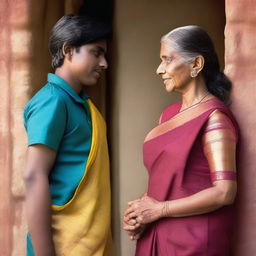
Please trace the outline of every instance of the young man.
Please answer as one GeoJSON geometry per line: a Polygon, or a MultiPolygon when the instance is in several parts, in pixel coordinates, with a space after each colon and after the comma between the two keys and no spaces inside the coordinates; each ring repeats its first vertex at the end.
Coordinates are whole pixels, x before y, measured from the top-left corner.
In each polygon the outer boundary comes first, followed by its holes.
{"type": "Polygon", "coordinates": [[[83,90],[85,86],[91,86],[95,85],[102,71],[108,67],[105,57],[106,49],[106,39],[110,34],[110,29],[108,25],[77,15],[65,15],[54,25],[49,42],[49,47],[52,57],[52,65],[56,74],[48,74],[48,82],[27,104],[24,111],[24,121],[28,139],[28,148],[27,163],[24,176],[26,187],[26,202],[29,232],[27,242],[27,256],[46,256],[65,255],[72,256],[110,256],[111,241],[110,224],[110,196],[109,163],[104,120],[83,90]]]}

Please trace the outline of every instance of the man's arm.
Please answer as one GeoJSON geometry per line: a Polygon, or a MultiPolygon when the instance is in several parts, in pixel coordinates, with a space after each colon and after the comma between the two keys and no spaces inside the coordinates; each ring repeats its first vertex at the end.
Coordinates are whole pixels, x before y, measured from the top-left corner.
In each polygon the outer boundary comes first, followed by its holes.
{"type": "Polygon", "coordinates": [[[26,203],[28,226],[31,237],[32,238],[33,248],[36,256],[54,256],[55,254],[54,246],[52,238],[51,229],[51,199],[49,185],[48,176],[52,168],[55,161],[56,156],[56,152],[48,147],[40,144],[35,145],[29,146],[27,154],[27,162],[25,171],[24,175],[24,179],[26,187],[26,203]]]}

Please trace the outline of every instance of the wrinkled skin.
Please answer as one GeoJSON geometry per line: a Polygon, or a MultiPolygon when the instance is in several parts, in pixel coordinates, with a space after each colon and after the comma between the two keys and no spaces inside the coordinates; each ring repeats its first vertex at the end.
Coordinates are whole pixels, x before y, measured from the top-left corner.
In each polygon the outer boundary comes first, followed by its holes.
{"type": "Polygon", "coordinates": [[[128,233],[128,234],[132,240],[138,240],[141,235],[145,229],[147,224],[151,223],[157,220],[163,216],[163,210],[164,206],[163,202],[160,202],[146,195],[144,195],[144,196],[138,199],[129,202],[127,210],[125,211],[124,218],[124,229],[129,232],[128,233]]]}

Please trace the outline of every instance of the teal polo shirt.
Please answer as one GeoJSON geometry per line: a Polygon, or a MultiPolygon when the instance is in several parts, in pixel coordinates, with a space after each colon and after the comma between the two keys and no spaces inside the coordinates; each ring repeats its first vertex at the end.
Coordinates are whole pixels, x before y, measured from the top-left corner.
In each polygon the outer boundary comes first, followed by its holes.
{"type": "MultiPolygon", "coordinates": [[[[90,150],[92,138],[92,131],[90,111],[88,104],[85,100],[89,96],[84,93],[78,95],[66,81],[54,74],[48,74],[48,82],[43,88],[36,93],[26,106],[24,112],[24,124],[27,134],[29,146],[37,144],[42,144],[56,151],[56,160],[52,169],[49,175],[49,181],[51,194],[52,204],[57,205],[63,205],[71,199],[84,173],[90,150]]],[[[27,256],[34,256],[33,248],[30,235],[28,233],[27,240],[27,256]]]]}
{"type": "Polygon", "coordinates": [[[26,106],[24,112],[24,123],[28,139],[28,145],[42,144],[56,151],[56,161],[49,175],[49,180],[52,202],[55,205],[63,205],[71,199],[84,173],[90,150],[92,137],[91,118],[88,103],[84,100],[89,97],[82,92],[79,96],[66,81],[54,74],[48,74],[48,83],[33,96],[26,106]]]}
{"type": "MultiPolygon", "coordinates": [[[[71,199],[84,173],[90,150],[92,137],[92,130],[90,113],[88,103],[84,100],[89,97],[83,92],[79,96],[66,81],[54,74],[48,74],[48,82],[43,88],[36,93],[26,106],[24,112],[24,124],[27,134],[29,146],[37,144],[42,144],[56,151],[56,160],[52,169],[49,175],[49,181],[51,194],[52,204],[57,205],[63,205],[71,199]]],[[[27,256],[34,256],[34,253],[30,235],[28,232],[27,241],[27,256]]]]}

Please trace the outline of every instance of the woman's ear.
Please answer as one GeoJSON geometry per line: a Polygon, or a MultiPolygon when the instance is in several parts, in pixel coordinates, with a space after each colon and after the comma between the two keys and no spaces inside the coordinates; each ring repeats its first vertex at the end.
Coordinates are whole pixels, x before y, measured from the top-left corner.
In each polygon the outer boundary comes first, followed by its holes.
{"type": "Polygon", "coordinates": [[[203,69],[205,61],[203,56],[200,55],[196,57],[193,63],[192,69],[197,72],[198,75],[202,69],[203,69]]]}

